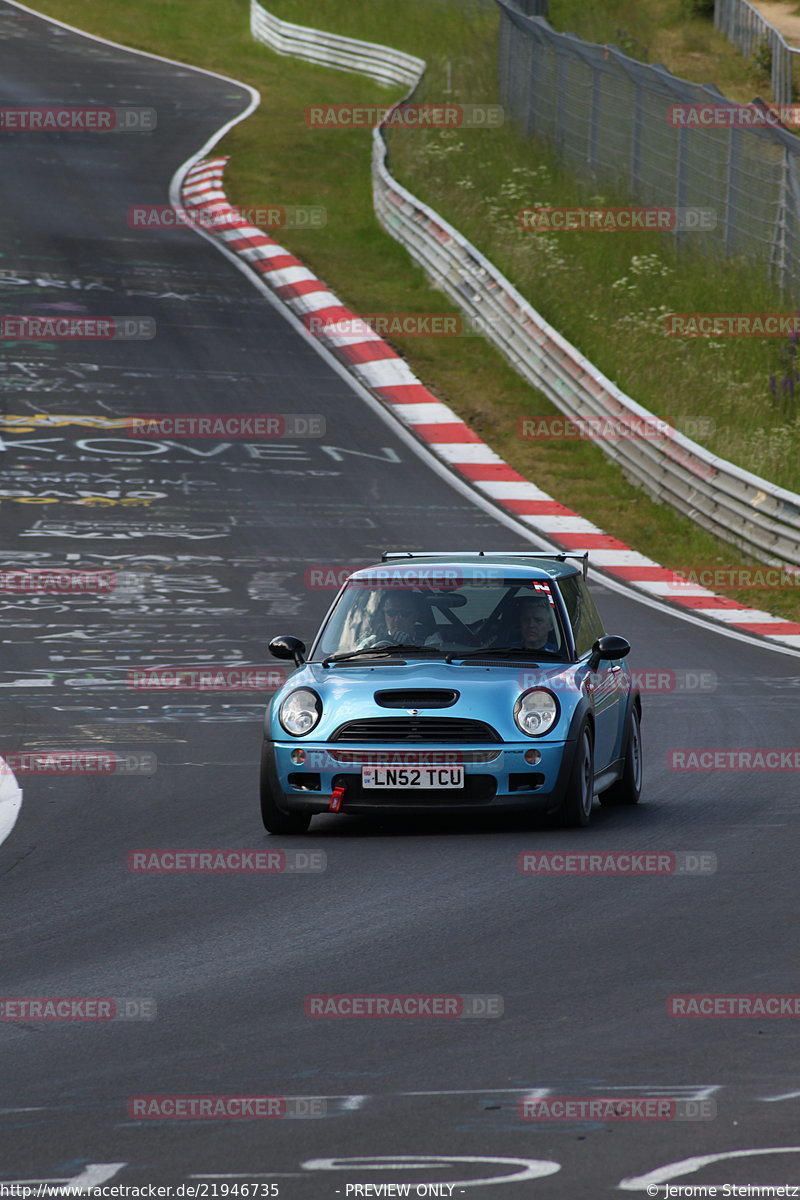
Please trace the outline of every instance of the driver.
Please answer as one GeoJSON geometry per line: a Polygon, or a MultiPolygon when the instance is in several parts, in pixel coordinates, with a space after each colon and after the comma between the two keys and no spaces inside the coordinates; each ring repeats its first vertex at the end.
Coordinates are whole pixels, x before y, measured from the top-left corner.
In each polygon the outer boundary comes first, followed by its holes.
{"type": "Polygon", "coordinates": [[[383,602],[382,607],[376,615],[377,621],[374,632],[361,643],[359,649],[385,644],[420,645],[424,643],[426,626],[426,609],[420,596],[412,590],[403,589],[395,592],[389,592],[383,602]]]}

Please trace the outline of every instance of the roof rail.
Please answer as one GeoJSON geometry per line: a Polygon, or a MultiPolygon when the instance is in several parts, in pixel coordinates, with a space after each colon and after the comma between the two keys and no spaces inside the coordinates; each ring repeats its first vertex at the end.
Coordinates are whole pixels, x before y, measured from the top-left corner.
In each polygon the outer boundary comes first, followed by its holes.
{"type": "Polygon", "coordinates": [[[515,551],[387,551],[382,554],[381,561],[385,562],[397,559],[439,557],[449,557],[488,558],[494,557],[505,558],[536,558],[563,561],[570,559],[575,559],[581,562],[583,577],[587,577],[589,552],[572,552],[554,551],[550,552],[526,550],[515,551]]]}

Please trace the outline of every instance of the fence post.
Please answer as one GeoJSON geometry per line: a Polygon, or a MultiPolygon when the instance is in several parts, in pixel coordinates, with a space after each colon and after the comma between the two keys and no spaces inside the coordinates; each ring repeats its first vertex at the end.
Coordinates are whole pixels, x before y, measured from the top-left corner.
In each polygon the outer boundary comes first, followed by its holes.
{"type": "Polygon", "coordinates": [[[739,171],[741,140],[742,134],[737,128],[731,127],[729,131],[728,157],[726,186],[724,247],[726,255],[735,253],[735,244],[737,232],[737,191],[739,184],[739,171]]]}
{"type": "Polygon", "coordinates": [[[535,38],[530,38],[528,43],[530,50],[529,70],[527,76],[527,100],[525,124],[526,134],[536,133],[536,113],[538,96],[537,91],[540,72],[539,66],[541,55],[536,53],[537,45],[535,38]]]}
{"type": "Polygon", "coordinates": [[[774,233],[770,256],[770,264],[774,278],[783,291],[787,281],[786,244],[788,210],[787,201],[789,189],[789,175],[791,168],[788,148],[784,148],[778,207],[774,223],[774,233]]]}
{"type": "Polygon", "coordinates": [[[787,52],[784,47],[783,39],[771,33],[768,37],[771,51],[771,83],[774,102],[778,105],[790,104],[791,96],[786,94],[786,62],[787,52]]]}
{"type": "Polygon", "coordinates": [[[565,87],[565,53],[556,51],[556,100],[554,118],[554,131],[556,144],[559,151],[563,151],[563,111],[566,88],[565,87]]]}
{"type": "MultiPolygon", "coordinates": [[[[679,130],[678,148],[676,170],[675,206],[679,211],[686,207],[688,164],[688,152],[687,129],[683,125],[679,130]]],[[[680,218],[676,221],[675,236],[675,243],[679,248],[681,241],[680,218]]]]}
{"type": "Polygon", "coordinates": [[[639,84],[635,83],[634,119],[632,125],[632,140],[631,149],[629,186],[632,194],[637,195],[640,173],[642,133],[642,119],[643,109],[642,90],[639,84]]]}
{"type": "Polygon", "coordinates": [[[601,100],[600,69],[594,62],[591,67],[592,73],[592,96],[590,116],[589,147],[589,164],[594,172],[599,164],[598,143],[600,128],[600,120],[602,107],[601,100]]]}

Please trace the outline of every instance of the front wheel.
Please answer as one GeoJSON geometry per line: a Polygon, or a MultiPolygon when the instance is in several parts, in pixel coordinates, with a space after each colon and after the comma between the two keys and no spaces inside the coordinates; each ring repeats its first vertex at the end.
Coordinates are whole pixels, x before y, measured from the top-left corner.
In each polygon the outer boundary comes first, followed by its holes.
{"type": "Polygon", "coordinates": [[[590,728],[584,724],[579,734],[575,755],[565,793],[558,811],[559,822],[563,825],[575,828],[589,825],[594,796],[594,777],[593,744],[590,728]]]}
{"type": "Polygon", "coordinates": [[[277,806],[276,795],[279,790],[272,752],[266,741],[262,748],[260,782],[260,791],[261,813],[264,827],[270,834],[283,835],[303,834],[307,832],[311,821],[311,815],[300,813],[285,813],[277,806]]]}
{"type": "Polygon", "coordinates": [[[642,783],[642,754],[640,720],[638,710],[634,704],[629,712],[623,773],[619,779],[600,795],[600,800],[602,805],[636,805],[640,799],[642,783]]]}

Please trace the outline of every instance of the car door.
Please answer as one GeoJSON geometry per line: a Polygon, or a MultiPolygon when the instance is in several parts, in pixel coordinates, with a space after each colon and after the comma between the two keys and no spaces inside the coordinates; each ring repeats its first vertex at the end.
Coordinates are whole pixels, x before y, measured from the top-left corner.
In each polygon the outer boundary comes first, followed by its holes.
{"type": "Polygon", "coordinates": [[[590,701],[595,717],[594,770],[597,775],[617,756],[621,726],[627,706],[627,699],[630,688],[630,675],[618,661],[602,660],[596,670],[590,670],[588,662],[594,642],[605,633],[602,621],[582,575],[577,574],[559,579],[558,585],[571,622],[579,662],[576,678],[590,701]]]}

